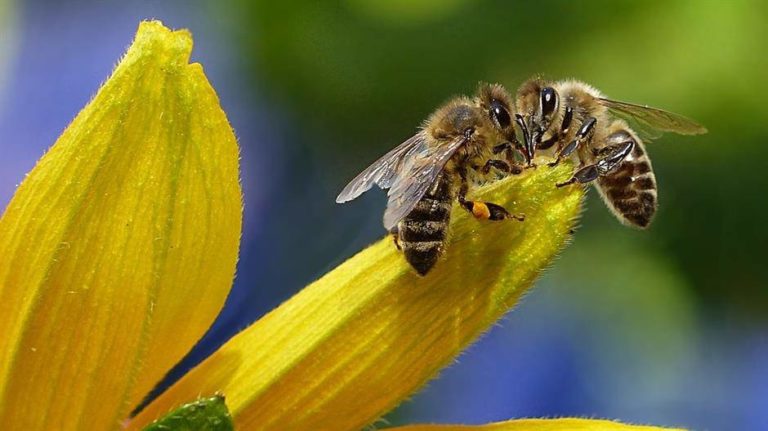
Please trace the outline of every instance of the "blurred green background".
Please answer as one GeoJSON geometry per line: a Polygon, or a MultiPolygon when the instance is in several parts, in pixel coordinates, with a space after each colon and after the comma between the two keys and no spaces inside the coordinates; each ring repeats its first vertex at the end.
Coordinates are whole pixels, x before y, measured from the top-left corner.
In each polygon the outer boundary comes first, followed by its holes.
{"type": "Polygon", "coordinates": [[[766,274],[768,159],[768,90],[763,80],[768,70],[768,3],[757,1],[548,1],[532,2],[448,0],[240,1],[209,3],[201,1],[72,2],[30,1],[9,5],[1,0],[0,81],[0,196],[5,206],[14,186],[103,80],[129,40],[139,19],[160,18],[173,27],[190,27],[196,38],[195,58],[203,63],[241,140],[246,201],[246,222],[237,284],[217,324],[175,374],[197,361],[231,335],[384,233],[380,223],[385,194],[373,192],[343,207],[333,203],[338,190],[363,167],[407,137],[435,107],[455,94],[471,94],[479,81],[500,82],[512,90],[534,74],[553,79],[576,78],[594,85],[612,98],[660,107],[692,117],[707,126],[710,134],[699,137],[666,136],[648,145],[659,184],[660,210],[650,230],[641,232],[620,226],[592,191],[576,239],[519,308],[424,390],[383,421],[392,425],[417,421],[478,423],[522,416],[590,416],[704,429],[768,429],[768,278],[766,274]]]}

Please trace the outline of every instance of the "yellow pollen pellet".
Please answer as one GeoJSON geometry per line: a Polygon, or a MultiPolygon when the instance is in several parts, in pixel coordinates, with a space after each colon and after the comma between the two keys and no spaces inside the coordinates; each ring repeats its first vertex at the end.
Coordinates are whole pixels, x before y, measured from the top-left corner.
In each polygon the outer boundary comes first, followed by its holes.
{"type": "Polygon", "coordinates": [[[477,218],[484,219],[490,219],[490,211],[488,207],[485,203],[479,202],[474,202],[473,204],[472,211],[473,215],[477,218]]]}

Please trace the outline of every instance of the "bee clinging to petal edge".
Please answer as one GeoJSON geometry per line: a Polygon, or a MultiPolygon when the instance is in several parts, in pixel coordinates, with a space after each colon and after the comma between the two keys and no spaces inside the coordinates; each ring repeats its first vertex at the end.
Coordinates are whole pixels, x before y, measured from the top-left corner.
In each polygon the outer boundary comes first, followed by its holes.
{"type": "Polygon", "coordinates": [[[559,186],[593,183],[607,205],[622,223],[641,228],[649,226],[657,208],[657,184],[650,160],[644,147],[641,134],[646,141],[659,137],[661,132],[672,132],[685,135],[696,135],[708,132],[703,126],[681,115],[655,108],[607,99],[599,91],[588,85],[577,81],[546,82],[540,79],[530,79],[519,88],[516,99],[516,122],[523,132],[524,147],[528,152],[528,158],[532,160],[535,151],[553,148],[556,159],[551,165],[574,154],[581,163],[572,178],[559,186]]]}
{"type": "Polygon", "coordinates": [[[416,134],[376,161],[351,181],[338,196],[336,202],[341,203],[353,200],[375,184],[383,189],[389,189],[387,206],[383,217],[384,227],[394,235],[396,244],[403,252],[407,261],[420,275],[424,275],[433,267],[444,250],[453,201],[458,200],[459,204],[477,218],[489,220],[523,219],[523,215],[514,215],[501,206],[493,203],[467,200],[467,194],[471,187],[493,173],[518,173],[522,170],[510,148],[516,148],[513,106],[508,92],[499,85],[481,84],[475,98],[457,97],[435,111],[416,134]]]}

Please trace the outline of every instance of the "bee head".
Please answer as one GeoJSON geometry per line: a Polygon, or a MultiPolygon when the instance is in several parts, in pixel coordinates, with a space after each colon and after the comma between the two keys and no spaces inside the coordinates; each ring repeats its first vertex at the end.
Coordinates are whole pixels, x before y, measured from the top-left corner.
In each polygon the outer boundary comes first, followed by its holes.
{"type": "Polygon", "coordinates": [[[516,96],[516,109],[526,120],[534,116],[538,107],[541,90],[546,86],[545,82],[538,78],[533,78],[525,82],[518,88],[516,96]]]}
{"type": "Polygon", "coordinates": [[[513,120],[514,110],[509,93],[500,84],[491,84],[481,83],[478,89],[478,102],[482,110],[486,112],[489,119],[494,126],[504,135],[514,137],[514,129],[513,120]]]}
{"type": "Polygon", "coordinates": [[[556,90],[551,87],[547,86],[542,88],[540,92],[536,114],[533,118],[533,124],[532,131],[534,135],[534,140],[537,144],[541,139],[542,135],[549,129],[558,110],[559,106],[559,96],[556,90]]]}
{"type": "Polygon", "coordinates": [[[530,161],[535,156],[535,151],[542,140],[544,135],[550,128],[558,112],[560,99],[557,91],[540,78],[535,78],[525,82],[517,91],[517,109],[520,114],[517,115],[516,121],[521,130],[524,137],[524,144],[525,156],[530,161]]]}
{"type": "Polygon", "coordinates": [[[475,135],[477,131],[483,128],[483,123],[482,118],[475,106],[465,99],[461,99],[452,102],[436,112],[436,114],[427,122],[434,138],[441,140],[450,140],[460,137],[471,139],[475,135]]]}

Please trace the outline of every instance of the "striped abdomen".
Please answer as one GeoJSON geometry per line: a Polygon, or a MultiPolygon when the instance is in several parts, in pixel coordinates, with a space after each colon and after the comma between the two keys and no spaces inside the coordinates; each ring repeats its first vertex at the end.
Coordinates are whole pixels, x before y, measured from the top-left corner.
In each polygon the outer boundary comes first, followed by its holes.
{"type": "Polygon", "coordinates": [[[435,264],[443,251],[450,219],[451,209],[455,193],[449,178],[445,173],[441,173],[434,184],[408,215],[399,222],[397,228],[398,242],[407,260],[420,275],[425,275],[435,264]]]}
{"type": "Polygon", "coordinates": [[[635,141],[634,147],[630,155],[613,171],[597,179],[597,187],[607,204],[618,218],[624,223],[644,228],[650,224],[657,208],[657,185],[650,161],[640,140],[629,135],[625,130],[610,137],[615,138],[617,134],[622,134],[626,137],[635,141]]]}

